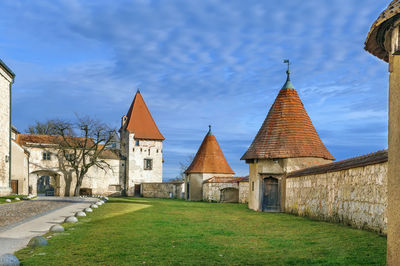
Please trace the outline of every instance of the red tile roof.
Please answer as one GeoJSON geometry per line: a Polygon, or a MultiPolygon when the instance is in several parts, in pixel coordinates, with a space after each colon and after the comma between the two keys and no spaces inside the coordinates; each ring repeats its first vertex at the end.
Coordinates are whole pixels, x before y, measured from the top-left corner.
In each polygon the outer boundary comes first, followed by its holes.
{"type": "Polygon", "coordinates": [[[288,83],[280,91],[265,120],[248,150],[242,157],[241,160],[252,159],[262,159],[308,157],[314,157],[334,160],[334,158],[325,147],[317,133],[295,89],[286,87],[288,83]]]}
{"type": "Polygon", "coordinates": [[[216,176],[213,177],[208,179],[203,182],[206,183],[229,183],[244,182],[248,181],[248,177],[240,177],[224,176],[220,177],[216,176]]]}
{"type": "Polygon", "coordinates": [[[234,172],[231,168],[227,162],[223,153],[214,135],[213,136],[210,131],[205,137],[195,157],[190,165],[185,172],[186,174],[193,173],[213,173],[230,174],[234,174],[234,172]]]}
{"type": "Polygon", "coordinates": [[[130,133],[134,133],[136,139],[164,140],[165,139],[159,130],[140,92],[138,91],[136,94],[134,99],[127,114],[127,120],[125,123],[125,129],[129,131],[130,133]]]}
{"type": "Polygon", "coordinates": [[[383,163],[388,161],[388,150],[384,150],[362,156],[352,158],[345,160],[319,166],[312,167],[303,169],[289,173],[286,177],[298,177],[308,175],[324,174],[325,173],[345,170],[358,167],[361,167],[374,164],[383,163]]]}
{"type": "MultiPolygon", "coordinates": [[[[22,146],[41,147],[45,148],[45,145],[58,144],[62,143],[62,137],[58,136],[43,135],[25,134],[18,134],[17,136],[16,143],[22,146]]],[[[102,151],[99,157],[103,159],[120,159],[119,151],[115,150],[106,149],[102,151]]],[[[78,137],[70,137],[68,138],[76,142],[78,144],[83,145],[85,139],[78,137]]],[[[87,145],[91,146],[95,144],[92,139],[88,139],[87,145]]],[[[100,150],[105,145],[99,144],[98,147],[100,150]]]]}

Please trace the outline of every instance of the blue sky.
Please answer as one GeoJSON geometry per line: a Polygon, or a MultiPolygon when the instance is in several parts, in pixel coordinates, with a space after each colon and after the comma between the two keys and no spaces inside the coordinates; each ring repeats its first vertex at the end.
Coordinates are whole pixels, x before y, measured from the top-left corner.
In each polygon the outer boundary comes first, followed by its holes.
{"type": "Polygon", "coordinates": [[[292,80],[316,129],[330,152],[339,160],[387,148],[387,105],[388,79],[387,64],[364,51],[363,45],[370,26],[389,1],[364,0],[230,0],[192,0],[80,1],[76,0],[52,1],[36,1],[2,0],[0,4],[2,14],[0,26],[0,57],[17,74],[13,90],[13,123],[21,132],[34,122],[52,118],[73,119],[75,114],[93,116],[119,128],[120,119],[127,111],[137,89],[141,89],[142,94],[160,129],[166,138],[164,145],[164,179],[174,178],[179,172],[179,163],[196,152],[210,124],[229,163],[238,175],[248,175],[248,167],[240,158],[252,141],[285,80],[285,66],[281,61],[288,57],[292,62],[292,80]]]}

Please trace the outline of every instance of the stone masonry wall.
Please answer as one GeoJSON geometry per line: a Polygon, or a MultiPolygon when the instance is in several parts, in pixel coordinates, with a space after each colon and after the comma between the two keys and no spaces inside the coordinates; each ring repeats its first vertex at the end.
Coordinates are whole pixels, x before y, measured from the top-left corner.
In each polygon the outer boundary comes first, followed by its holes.
{"type": "Polygon", "coordinates": [[[225,188],[232,188],[239,189],[239,187],[238,182],[231,182],[227,183],[203,183],[203,201],[214,202],[220,202],[221,198],[221,190],[225,188]]]}
{"type": "Polygon", "coordinates": [[[249,182],[248,181],[246,182],[239,182],[239,203],[248,203],[249,186],[249,182]]]}
{"type": "Polygon", "coordinates": [[[9,166],[10,158],[9,160],[10,152],[10,96],[10,86],[12,79],[9,74],[0,67],[0,125],[0,196],[7,195],[11,192],[9,181],[10,175],[9,166]]]}
{"type": "Polygon", "coordinates": [[[177,198],[182,199],[184,195],[184,191],[183,190],[184,186],[184,182],[178,183],[142,183],[142,193],[143,197],[150,198],[171,198],[171,194],[169,193],[172,193],[172,198],[177,198]]]}
{"type": "Polygon", "coordinates": [[[343,223],[358,228],[372,230],[381,233],[386,234],[387,228],[387,215],[386,211],[387,203],[387,162],[349,169],[321,174],[309,175],[297,177],[289,177],[286,181],[286,198],[285,211],[293,214],[310,217],[315,219],[343,223]]]}

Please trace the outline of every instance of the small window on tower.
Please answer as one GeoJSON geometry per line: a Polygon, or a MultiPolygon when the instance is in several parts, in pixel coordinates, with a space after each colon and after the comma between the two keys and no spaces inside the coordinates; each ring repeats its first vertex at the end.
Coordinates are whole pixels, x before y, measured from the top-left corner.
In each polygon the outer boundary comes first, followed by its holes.
{"type": "Polygon", "coordinates": [[[150,147],[148,150],[148,154],[150,157],[150,147]]]}
{"type": "Polygon", "coordinates": [[[254,180],[251,184],[252,190],[253,192],[254,190],[254,180]]]}
{"type": "Polygon", "coordinates": [[[152,170],[152,159],[144,159],[144,170],[152,170]]]}
{"type": "Polygon", "coordinates": [[[141,145],[140,144],[139,140],[136,140],[135,145],[137,146],[141,145]]]}

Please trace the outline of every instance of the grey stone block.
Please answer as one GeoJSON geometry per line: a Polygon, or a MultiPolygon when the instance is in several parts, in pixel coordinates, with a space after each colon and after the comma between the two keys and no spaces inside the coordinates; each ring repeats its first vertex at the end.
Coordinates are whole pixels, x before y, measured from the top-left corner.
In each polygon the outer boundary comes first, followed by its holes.
{"type": "Polygon", "coordinates": [[[78,222],[78,220],[75,216],[72,216],[65,218],[64,222],[67,223],[74,223],[78,222]]]}
{"type": "Polygon", "coordinates": [[[90,212],[89,213],[94,211],[89,207],[87,208],[86,208],[82,211],[86,212],[90,212]]]}
{"type": "Polygon", "coordinates": [[[11,254],[2,254],[4,255],[0,256],[0,266],[19,266],[20,264],[20,263],[17,257],[11,254]]]}
{"type": "Polygon", "coordinates": [[[94,204],[93,204],[89,206],[91,207],[90,208],[94,209],[98,208],[98,205],[94,204]]]}
{"type": "Polygon", "coordinates": [[[75,213],[75,217],[86,217],[86,216],[85,212],[79,211],[75,213]]]}
{"type": "Polygon", "coordinates": [[[55,225],[51,226],[50,230],[48,231],[53,232],[62,232],[64,231],[64,227],[60,225],[56,224],[58,225],[55,225]]]}
{"type": "Polygon", "coordinates": [[[29,241],[28,246],[32,247],[43,246],[48,245],[48,241],[43,237],[41,236],[38,236],[34,237],[29,241]]]}
{"type": "Polygon", "coordinates": [[[6,199],[5,202],[10,203],[12,201],[10,199],[6,199]]]}

